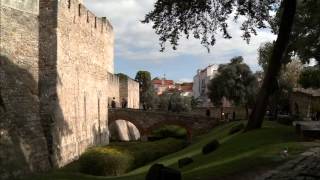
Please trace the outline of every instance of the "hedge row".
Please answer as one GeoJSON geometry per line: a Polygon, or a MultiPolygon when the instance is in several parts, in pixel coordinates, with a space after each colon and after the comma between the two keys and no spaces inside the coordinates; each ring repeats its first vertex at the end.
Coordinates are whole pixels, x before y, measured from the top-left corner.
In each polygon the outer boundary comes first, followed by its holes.
{"type": "Polygon", "coordinates": [[[151,142],[144,142],[122,143],[117,143],[104,147],[99,147],[91,148],[80,157],[79,162],[80,172],[93,175],[102,176],[115,176],[123,174],[138,167],[142,166],[163,156],[173,153],[182,149],[187,145],[186,141],[170,138],[162,140],[151,142]]]}

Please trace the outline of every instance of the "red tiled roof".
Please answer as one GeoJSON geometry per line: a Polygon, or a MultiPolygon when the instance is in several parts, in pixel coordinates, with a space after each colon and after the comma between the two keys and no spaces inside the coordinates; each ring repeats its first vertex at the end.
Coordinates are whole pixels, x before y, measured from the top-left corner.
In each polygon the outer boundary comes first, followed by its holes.
{"type": "Polygon", "coordinates": [[[193,83],[184,83],[180,85],[181,91],[185,92],[189,92],[193,91],[193,83]]]}
{"type": "Polygon", "coordinates": [[[174,84],[173,80],[152,80],[153,85],[154,84],[157,84],[162,85],[162,83],[165,83],[163,85],[173,85],[174,84]]]}

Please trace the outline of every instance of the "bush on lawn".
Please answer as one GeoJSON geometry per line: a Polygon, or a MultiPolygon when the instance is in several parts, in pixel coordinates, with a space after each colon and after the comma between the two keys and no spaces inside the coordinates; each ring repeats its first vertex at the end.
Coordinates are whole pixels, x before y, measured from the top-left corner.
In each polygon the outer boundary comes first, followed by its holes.
{"type": "Polygon", "coordinates": [[[159,128],[155,130],[151,133],[151,138],[149,139],[153,140],[152,139],[156,140],[168,138],[186,139],[187,139],[187,130],[184,128],[179,126],[173,125],[167,125],[169,126],[164,126],[159,128]]]}
{"type": "Polygon", "coordinates": [[[93,148],[89,150],[81,156],[79,160],[80,164],[80,172],[87,174],[99,176],[114,175],[114,176],[119,175],[124,173],[131,168],[133,159],[132,155],[129,154],[122,151],[116,150],[118,149],[110,148],[99,147],[97,148],[93,148]]]}
{"type": "Polygon", "coordinates": [[[241,131],[245,128],[245,126],[242,122],[241,124],[239,124],[235,126],[232,127],[229,132],[229,135],[231,135],[241,131]]]}
{"type": "Polygon", "coordinates": [[[218,148],[220,144],[219,144],[218,140],[214,140],[205,145],[202,149],[202,153],[204,154],[208,154],[214,151],[218,148]]]}
{"type": "Polygon", "coordinates": [[[152,142],[137,142],[115,143],[105,147],[99,147],[90,149],[80,157],[79,163],[80,168],[80,172],[93,175],[105,176],[116,175],[120,175],[125,173],[131,170],[144,165],[159,158],[168,154],[173,153],[182,149],[188,144],[184,141],[176,139],[169,138],[163,140],[152,142]]]}
{"type": "Polygon", "coordinates": [[[182,179],[181,172],[172,168],[165,167],[164,165],[160,164],[156,164],[152,165],[148,172],[146,176],[146,180],[180,180],[182,179]]]}
{"type": "Polygon", "coordinates": [[[183,158],[178,160],[178,166],[179,168],[183,168],[183,167],[188,165],[194,162],[192,158],[188,157],[187,158],[183,158]]]}

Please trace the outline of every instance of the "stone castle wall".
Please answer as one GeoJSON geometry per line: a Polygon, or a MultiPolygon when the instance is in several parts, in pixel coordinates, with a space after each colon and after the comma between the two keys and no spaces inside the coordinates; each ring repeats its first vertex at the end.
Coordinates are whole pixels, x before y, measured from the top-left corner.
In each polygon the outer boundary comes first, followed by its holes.
{"type": "Polygon", "coordinates": [[[128,108],[137,109],[139,109],[140,102],[139,89],[139,83],[136,81],[132,79],[128,79],[128,108]]]}
{"type": "Polygon", "coordinates": [[[108,91],[107,89],[108,97],[108,103],[109,107],[111,106],[111,102],[114,97],[118,107],[120,107],[120,103],[119,105],[120,100],[119,87],[120,86],[119,77],[116,75],[109,73],[108,74],[108,91]]]}
{"type": "Polygon", "coordinates": [[[0,179],[10,179],[10,173],[16,175],[45,170],[53,166],[62,166],[75,159],[90,146],[98,144],[108,144],[108,138],[108,72],[113,73],[113,30],[106,18],[97,18],[77,0],[43,0],[39,1],[31,0],[1,0],[1,26],[0,83],[0,171],[0,179]]]}
{"type": "Polygon", "coordinates": [[[108,143],[108,95],[107,80],[108,72],[113,72],[113,31],[111,25],[107,22],[106,18],[98,18],[76,0],[71,1],[65,0],[60,0],[57,5],[43,4],[40,3],[40,16],[42,11],[56,17],[57,21],[53,23],[41,32],[48,32],[52,35],[44,35],[44,37],[54,37],[57,43],[48,42],[50,46],[43,46],[51,49],[43,49],[44,53],[56,48],[56,56],[44,64],[43,68],[55,69],[55,72],[44,73],[55,79],[49,81],[56,83],[45,87],[53,87],[48,91],[52,98],[43,98],[44,106],[43,112],[50,113],[45,115],[44,117],[50,125],[50,130],[51,134],[48,135],[49,147],[51,151],[53,163],[59,167],[64,165],[79,157],[88,147],[95,145],[108,143]],[[50,11],[46,10],[47,5],[57,8],[50,11]]]}
{"type": "Polygon", "coordinates": [[[122,99],[126,99],[128,104],[127,105],[128,108],[137,109],[139,109],[140,102],[139,99],[140,99],[139,92],[139,83],[136,81],[132,79],[128,78],[120,78],[120,85],[119,89],[120,97],[120,103],[122,99]]]}
{"type": "Polygon", "coordinates": [[[50,167],[47,148],[39,113],[38,83],[39,79],[38,59],[39,53],[39,29],[37,1],[27,1],[1,0],[0,5],[0,179],[12,179],[23,174],[34,171],[42,171],[46,170],[50,167]]]}
{"type": "Polygon", "coordinates": [[[39,0],[31,0],[33,1],[27,0],[0,0],[1,7],[2,6],[4,6],[21,11],[28,12],[32,14],[38,14],[39,12],[39,0]]]}

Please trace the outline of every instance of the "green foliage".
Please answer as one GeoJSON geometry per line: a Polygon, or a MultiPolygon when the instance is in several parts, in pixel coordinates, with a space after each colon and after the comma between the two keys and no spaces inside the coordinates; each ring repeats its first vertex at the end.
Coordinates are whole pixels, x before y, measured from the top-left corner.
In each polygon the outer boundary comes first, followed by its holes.
{"type": "Polygon", "coordinates": [[[217,149],[218,149],[218,148],[220,145],[219,141],[215,139],[211,141],[202,148],[202,154],[205,154],[203,155],[211,153],[217,149]]]}
{"type": "MultiPolygon", "coordinates": [[[[229,175],[241,172],[253,172],[261,168],[277,166],[285,161],[280,157],[280,152],[287,148],[289,153],[288,159],[294,158],[302,152],[315,146],[319,146],[318,142],[297,142],[295,130],[292,126],[283,126],[273,122],[266,121],[262,129],[257,130],[246,133],[239,133],[229,136],[230,129],[238,124],[246,122],[234,122],[222,125],[215,128],[209,133],[194,139],[192,144],[182,150],[161,158],[147,165],[134,170],[123,176],[117,177],[97,177],[84,175],[64,169],[31,177],[27,180],[55,180],[59,179],[67,180],[71,180],[75,179],[80,180],[136,180],[145,179],[145,176],[151,165],[158,163],[174,168],[178,168],[178,160],[187,157],[194,159],[193,163],[180,169],[184,180],[194,180],[196,176],[200,179],[210,179],[214,178],[219,179],[223,178],[229,175]],[[201,154],[202,147],[210,142],[213,139],[217,139],[222,145],[214,152],[206,155],[201,154]]],[[[117,145],[125,148],[131,152],[134,144],[123,144],[117,145]]],[[[135,147],[143,149],[147,147],[143,145],[135,147]]],[[[158,151],[158,146],[153,149],[158,151]]],[[[161,146],[161,149],[169,147],[161,146]]],[[[140,151],[143,156],[144,152],[140,151]]],[[[154,143],[159,143],[159,140],[154,143]]]]}
{"type": "MultiPolygon", "coordinates": [[[[279,86],[280,90],[283,89],[287,91],[291,91],[292,89],[293,88],[298,86],[298,79],[302,70],[303,66],[301,62],[297,59],[293,57],[291,59],[282,66],[279,78],[279,86]]],[[[267,70],[269,61],[271,57],[274,46],[274,44],[270,42],[261,45],[258,50],[259,54],[258,60],[259,64],[263,69],[265,75],[267,70]]]]}
{"type": "Polygon", "coordinates": [[[93,175],[106,176],[115,175],[115,176],[123,174],[133,169],[143,165],[156,159],[160,157],[177,151],[185,147],[186,143],[183,141],[175,139],[165,139],[160,141],[152,142],[115,143],[105,147],[101,147],[91,148],[80,157],[79,162],[79,168],[80,172],[93,175]]]}
{"type": "Polygon", "coordinates": [[[146,71],[138,71],[136,75],[135,80],[139,82],[140,87],[140,91],[142,92],[146,92],[152,85],[151,80],[151,76],[150,72],[146,71]]]}
{"type": "Polygon", "coordinates": [[[129,76],[123,73],[120,73],[116,74],[119,78],[121,80],[126,80],[130,77],[129,76]]]}
{"type": "Polygon", "coordinates": [[[136,75],[135,80],[139,82],[140,94],[140,102],[145,104],[146,108],[154,108],[158,101],[157,96],[151,81],[151,76],[150,72],[146,71],[138,71],[136,75]]]}
{"type": "Polygon", "coordinates": [[[156,106],[158,103],[159,99],[153,86],[152,86],[143,94],[142,95],[143,102],[146,104],[147,109],[151,109],[156,108],[156,106]]]}
{"type": "Polygon", "coordinates": [[[230,16],[233,16],[236,21],[240,16],[245,19],[242,23],[241,29],[243,33],[242,37],[249,42],[251,35],[256,35],[258,29],[267,27],[266,23],[271,18],[270,14],[274,9],[274,8],[279,6],[279,1],[269,0],[260,1],[244,0],[230,0],[226,1],[216,0],[190,0],[186,1],[176,0],[157,0],[155,4],[155,9],[146,15],[143,23],[153,23],[153,28],[159,37],[162,52],[165,47],[165,43],[169,42],[175,51],[177,48],[180,37],[184,35],[187,38],[192,35],[195,39],[200,39],[202,44],[209,50],[209,47],[214,45],[216,41],[215,35],[221,31],[223,37],[227,39],[231,38],[228,28],[228,20],[230,16]]]}
{"type": "MultiPolygon", "coordinates": [[[[320,0],[298,0],[297,10],[295,16],[294,26],[293,27],[289,44],[287,49],[288,55],[286,58],[287,63],[293,55],[297,55],[301,61],[305,63],[310,61],[310,59],[315,59],[320,63],[320,45],[319,41],[320,31],[320,0]]],[[[272,29],[277,34],[280,24],[280,18],[283,11],[282,6],[278,10],[276,15],[270,22],[272,29]]]]}
{"type": "Polygon", "coordinates": [[[167,111],[176,112],[187,112],[191,110],[192,108],[192,99],[191,97],[187,97],[181,96],[180,92],[168,93],[166,92],[162,94],[159,99],[159,109],[167,111]]]}
{"type": "Polygon", "coordinates": [[[258,52],[258,63],[262,68],[264,72],[266,72],[268,67],[268,63],[271,58],[274,46],[274,42],[267,42],[263,44],[259,47],[258,52]]]}
{"type": "Polygon", "coordinates": [[[178,166],[179,168],[183,168],[183,167],[188,165],[194,162],[195,161],[191,158],[187,157],[188,158],[183,158],[178,160],[178,166]]]}
{"type": "Polygon", "coordinates": [[[151,136],[157,139],[162,139],[169,138],[187,139],[187,130],[184,128],[179,126],[173,125],[167,125],[154,130],[153,132],[152,130],[151,136]]]}
{"type": "Polygon", "coordinates": [[[257,91],[257,80],[247,64],[243,63],[243,59],[241,56],[239,57],[232,58],[230,63],[226,64],[220,65],[218,72],[219,73],[216,77],[211,80],[208,86],[208,91],[209,89],[208,95],[214,105],[221,106],[222,98],[224,97],[232,101],[237,105],[245,104],[246,105],[251,105],[254,103],[254,99],[257,91]]]}
{"type": "Polygon", "coordinates": [[[80,166],[80,167],[79,171],[83,173],[88,174],[99,176],[104,176],[111,175],[115,176],[123,174],[129,170],[132,166],[133,161],[133,157],[129,154],[122,151],[120,151],[115,148],[107,148],[99,147],[97,148],[93,148],[89,150],[81,156],[79,160],[80,166]]]}
{"type": "Polygon", "coordinates": [[[187,112],[191,110],[191,99],[192,98],[188,97],[181,96],[179,92],[176,92],[171,95],[169,103],[169,111],[176,112],[187,112]]]}
{"type": "MultiPolygon", "coordinates": [[[[293,88],[298,87],[298,79],[302,70],[303,66],[300,60],[298,60],[292,57],[290,60],[287,60],[286,64],[282,66],[278,80],[278,85],[277,89],[274,94],[270,97],[269,104],[270,110],[275,114],[276,114],[279,108],[284,111],[289,111],[289,104],[290,92],[291,92],[293,88]]],[[[266,73],[268,66],[269,61],[271,57],[274,45],[273,43],[269,42],[260,46],[259,51],[259,64],[263,69],[264,70],[263,75],[263,77],[266,73]]]]}
{"type": "Polygon", "coordinates": [[[299,84],[304,88],[320,88],[320,70],[319,66],[314,66],[316,67],[309,67],[304,69],[300,75],[299,80],[299,84]]]}

